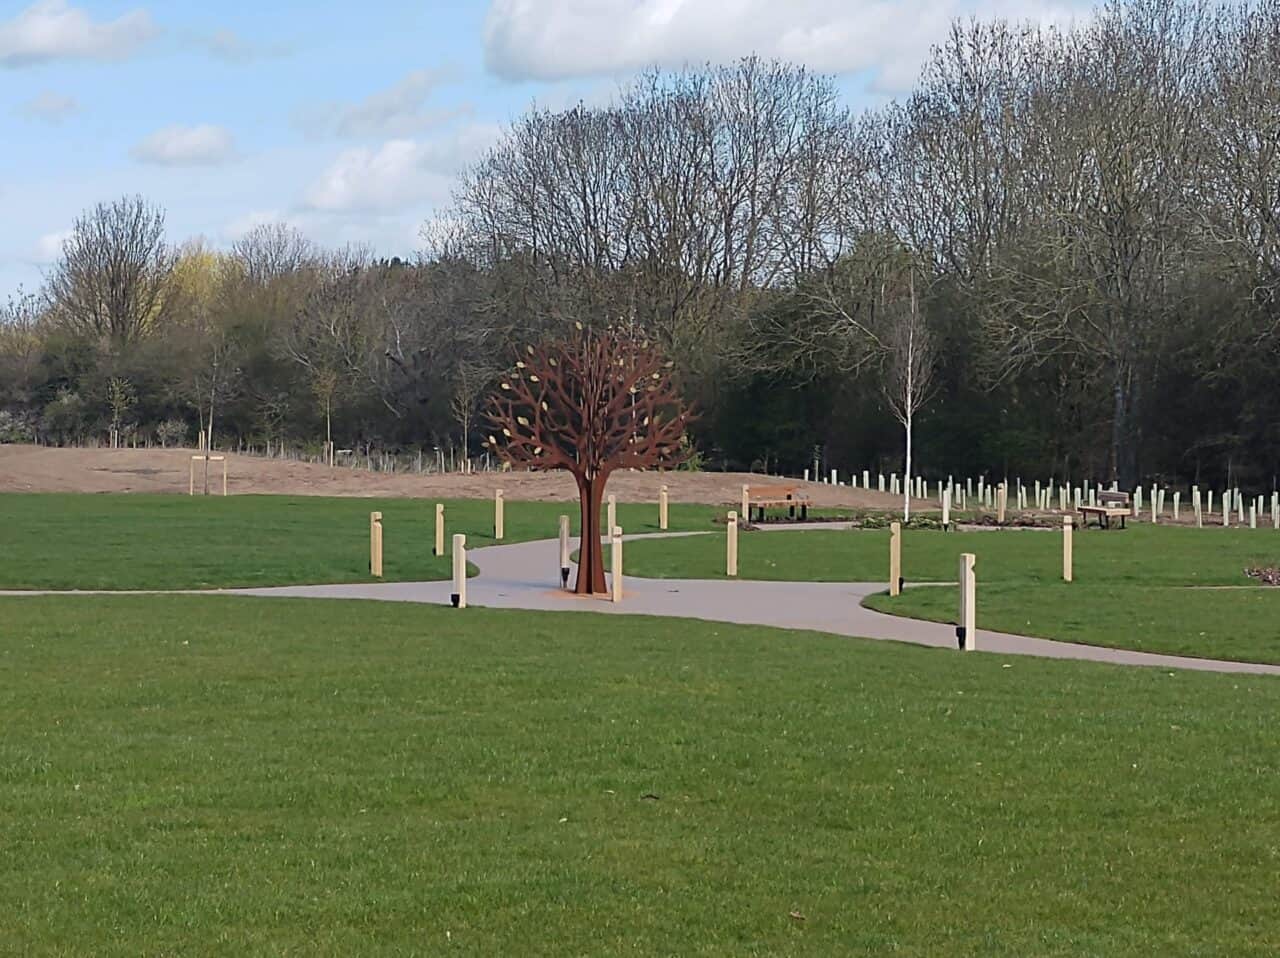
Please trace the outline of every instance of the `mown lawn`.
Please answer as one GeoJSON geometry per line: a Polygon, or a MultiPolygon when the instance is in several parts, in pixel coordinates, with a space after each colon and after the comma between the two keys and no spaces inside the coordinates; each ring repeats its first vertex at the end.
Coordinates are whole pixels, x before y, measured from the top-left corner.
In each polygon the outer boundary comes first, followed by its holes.
{"type": "MultiPolygon", "coordinates": [[[[383,512],[385,581],[447,579],[451,574],[450,557],[434,558],[434,500],[255,496],[207,497],[126,495],[0,494],[0,589],[174,589],[368,581],[369,512],[383,512]]],[[[575,536],[578,528],[577,504],[509,502],[505,503],[505,542],[558,536],[558,515],[569,514],[575,536]]],[[[467,534],[469,548],[493,544],[493,504],[491,500],[446,501],[447,538],[457,531],[467,534]]],[[[720,510],[705,506],[671,504],[671,529],[710,529],[720,510]]],[[[657,505],[619,503],[619,520],[629,532],[657,531],[657,505]]]]}
{"type": "MultiPolygon", "coordinates": [[[[1273,530],[1168,528],[1143,524],[1121,531],[1077,531],[1074,536],[1074,583],[1061,582],[1061,532],[1008,531],[957,533],[910,531],[903,533],[903,575],[907,582],[955,582],[959,554],[972,551],[977,557],[978,623],[982,628],[1112,647],[1235,660],[1280,663],[1280,589],[1250,588],[1246,567],[1280,565],[1280,535],[1273,530]],[[1243,586],[1247,588],[1198,588],[1208,586],[1243,586]]],[[[779,531],[740,533],[739,575],[745,579],[888,582],[888,531],[779,531]]],[[[624,559],[628,574],[664,578],[725,578],[725,536],[721,534],[628,543],[624,559]]],[[[954,588],[908,588],[899,598],[874,595],[866,603],[879,611],[946,622],[956,620],[958,597],[954,588]]]]}
{"type": "Polygon", "coordinates": [[[0,954],[833,955],[1273,955],[1280,947],[1275,881],[1280,850],[1280,680],[977,655],[717,624],[349,602],[197,597],[0,598],[0,954]]]}
{"type": "MultiPolygon", "coordinates": [[[[1244,571],[1247,566],[1280,565],[1280,534],[1272,530],[1176,528],[1143,524],[1120,530],[1076,530],[1073,539],[1076,584],[1123,586],[1248,584],[1244,571]]],[[[1039,583],[1060,581],[1062,568],[1061,531],[1010,530],[948,533],[928,530],[910,530],[903,532],[903,576],[908,582],[955,581],[959,554],[969,551],[977,556],[980,582],[1039,583]]],[[[739,533],[739,578],[811,581],[888,581],[888,530],[808,531],[797,529],[739,533]]],[[[721,529],[716,534],[628,543],[624,557],[627,573],[655,578],[725,578],[726,540],[721,529]]]]}

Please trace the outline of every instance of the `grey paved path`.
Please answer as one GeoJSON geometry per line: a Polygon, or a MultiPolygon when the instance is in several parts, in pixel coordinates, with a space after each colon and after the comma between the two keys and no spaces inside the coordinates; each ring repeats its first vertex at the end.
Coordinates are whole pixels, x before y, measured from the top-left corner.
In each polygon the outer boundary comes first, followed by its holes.
{"type": "MultiPolygon", "coordinates": [[[[558,588],[558,540],[544,540],[472,550],[467,556],[480,572],[468,581],[468,605],[497,608],[669,616],[797,629],[955,649],[954,626],[892,616],[862,607],[862,599],[883,589],[884,583],[826,583],[625,578],[623,602],[615,605],[607,600],[577,597],[558,588]]],[[[1223,672],[1280,675],[1280,665],[1255,664],[1122,650],[1001,633],[978,629],[978,652],[1085,660],[1125,665],[1223,672]]],[[[348,599],[451,604],[452,582],[365,583],[198,591],[186,594],[348,599]]],[[[157,594],[145,592],[64,592],[55,594],[157,594]]],[[[0,596],[55,593],[0,592],[0,596]]]]}
{"type": "MultiPolygon", "coordinates": [[[[548,540],[470,550],[468,557],[481,573],[468,581],[468,605],[501,608],[670,616],[808,630],[956,649],[954,626],[886,615],[861,606],[862,599],[884,589],[884,583],[825,583],[624,578],[624,598],[620,604],[574,596],[558,589],[558,541],[548,540]]],[[[1223,661],[1121,650],[978,630],[977,651],[1096,661],[1118,664],[1211,671],[1280,675],[1280,666],[1223,661]]],[[[323,598],[349,598],[449,604],[452,587],[450,582],[306,586],[237,590],[237,594],[323,598]]]]}

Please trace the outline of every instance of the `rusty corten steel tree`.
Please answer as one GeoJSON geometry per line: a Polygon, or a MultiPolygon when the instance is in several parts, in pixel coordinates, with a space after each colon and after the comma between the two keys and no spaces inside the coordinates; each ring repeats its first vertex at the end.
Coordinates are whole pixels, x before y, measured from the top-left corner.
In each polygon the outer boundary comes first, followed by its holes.
{"type": "Polygon", "coordinates": [[[582,528],[576,594],[606,593],[600,515],[606,482],[613,470],[678,465],[688,454],[682,440],[693,413],[681,400],[672,381],[671,364],[654,344],[625,330],[590,331],[579,326],[575,335],[528,347],[487,403],[486,415],[493,429],[484,444],[506,462],[539,470],[567,469],[573,476],[579,490],[582,528]]]}

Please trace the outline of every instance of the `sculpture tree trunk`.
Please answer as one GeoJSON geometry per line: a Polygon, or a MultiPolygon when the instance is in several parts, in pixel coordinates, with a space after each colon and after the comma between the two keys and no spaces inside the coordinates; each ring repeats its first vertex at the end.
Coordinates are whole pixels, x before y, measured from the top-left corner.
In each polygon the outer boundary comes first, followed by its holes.
{"type": "Polygon", "coordinates": [[[579,564],[575,592],[580,595],[603,594],[608,592],[605,577],[601,539],[600,516],[606,477],[598,476],[593,479],[579,476],[577,480],[580,497],[581,515],[580,525],[579,564]]]}

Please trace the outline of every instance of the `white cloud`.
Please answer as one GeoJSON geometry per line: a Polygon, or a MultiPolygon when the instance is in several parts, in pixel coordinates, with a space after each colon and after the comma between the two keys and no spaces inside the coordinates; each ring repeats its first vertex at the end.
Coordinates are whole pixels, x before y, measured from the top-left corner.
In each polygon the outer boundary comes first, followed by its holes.
{"type": "Polygon", "coordinates": [[[317,104],[303,111],[298,118],[300,124],[308,133],[320,135],[335,135],[351,138],[397,138],[410,137],[472,113],[469,103],[451,107],[429,107],[428,102],[435,91],[452,77],[452,71],[446,69],[422,70],[412,72],[391,87],[375,92],[359,102],[317,104]]]}
{"type": "Polygon", "coordinates": [[[217,165],[227,162],[235,157],[234,137],[225,128],[206,124],[191,127],[173,126],[159,130],[144,139],[133,148],[131,155],[140,162],[170,166],[198,166],[217,165]]]}
{"type": "Polygon", "coordinates": [[[56,123],[79,111],[79,102],[73,97],[46,90],[19,106],[18,112],[28,117],[56,123]]]}
{"type": "Polygon", "coordinates": [[[234,218],[225,225],[222,231],[223,236],[229,241],[234,242],[244,237],[259,226],[285,222],[287,218],[279,210],[252,210],[234,218]]]}
{"type": "Polygon", "coordinates": [[[500,130],[495,126],[475,124],[451,135],[428,141],[395,138],[377,147],[346,150],[325,170],[304,196],[308,209],[329,212],[372,212],[397,210],[414,203],[441,202],[447,199],[454,176],[463,166],[496,140],[500,130]]]}
{"type": "Polygon", "coordinates": [[[156,31],[149,14],[141,9],[126,12],[115,20],[95,22],[85,10],[71,6],[64,0],[38,0],[12,19],[0,23],[0,66],[16,67],[62,59],[115,59],[127,57],[152,38],[156,31]]]}
{"type": "Polygon", "coordinates": [[[215,58],[231,63],[245,63],[287,55],[288,49],[282,45],[264,45],[247,40],[231,30],[223,29],[199,38],[197,42],[202,46],[215,58]]]}
{"type": "Polygon", "coordinates": [[[843,74],[878,70],[878,86],[909,87],[932,44],[942,40],[953,19],[972,15],[1059,23],[1088,8],[1079,0],[798,0],[603,0],[492,0],[485,24],[485,56],[488,69],[505,78],[549,80],[624,73],[652,65],[671,67],[707,62],[722,63],[753,54],[802,64],[820,71],[843,74]]]}
{"type": "Polygon", "coordinates": [[[38,239],[33,251],[34,262],[41,265],[47,265],[56,261],[60,258],[64,244],[72,235],[72,230],[64,230],[49,233],[42,236],[38,239]]]}

